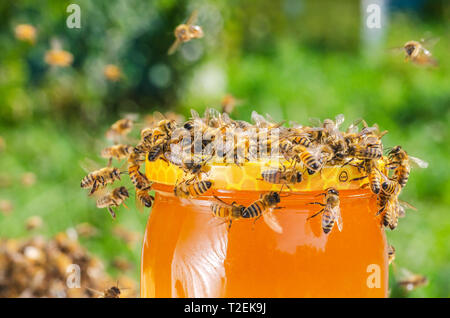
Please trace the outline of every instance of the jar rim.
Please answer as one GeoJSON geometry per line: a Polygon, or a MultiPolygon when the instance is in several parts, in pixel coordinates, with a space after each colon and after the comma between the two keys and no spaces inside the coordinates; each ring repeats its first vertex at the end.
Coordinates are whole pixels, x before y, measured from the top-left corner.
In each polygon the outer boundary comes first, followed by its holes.
{"type": "MultiPolygon", "coordinates": [[[[218,163],[208,163],[209,172],[200,174],[200,180],[209,180],[213,182],[213,189],[236,191],[297,191],[301,192],[310,191],[321,191],[332,187],[338,190],[353,190],[360,189],[368,182],[367,178],[362,178],[368,174],[364,170],[352,165],[340,166],[342,165],[325,166],[319,171],[311,175],[306,172],[302,174],[302,181],[295,184],[289,184],[289,187],[281,184],[275,184],[264,181],[261,176],[262,172],[269,169],[277,169],[281,166],[279,161],[256,161],[246,162],[241,165],[218,163]]],[[[145,170],[147,178],[152,182],[163,185],[172,186],[183,180],[184,172],[181,168],[169,162],[159,159],[155,161],[149,161],[146,157],[145,170]]],[[[384,161],[379,159],[379,167],[380,171],[384,171],[384,161]]]]}

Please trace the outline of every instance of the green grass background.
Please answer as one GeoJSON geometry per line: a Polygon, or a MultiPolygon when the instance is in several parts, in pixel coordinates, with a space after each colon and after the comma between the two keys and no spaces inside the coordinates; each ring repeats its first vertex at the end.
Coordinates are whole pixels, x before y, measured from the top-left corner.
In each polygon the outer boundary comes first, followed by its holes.
{"type": "Polygon", "coordinates": [[[82,11],[82,29],[70,30],[65,27],[67,1],[49,1],[38,4],[32,1],[3,2],[0,6],[0,132],[7,146],[0,154],[0,176],[12,179],[12,186],[0,188],[0,199],[12,200],[15,210],[9,215],[0,215],[0,237],[22,237],[34,235],[25,231],[24,220],[31,215],[40,215],[46,224],[39,233],[49,236],[83,222],[89,222],[101,231],[95,238],[82,239],[82,244],[105,262],[113,275],[120,274],[110,265],[114,256],[122,256],[132,261],[134,268],[129,274],[139,279],[140,246],[129,247],[110,232],[115,224],[143,233],[148,213],[140,214],[135,208],[119,210],[116,222],[103,210],[98,210],[79,185],[84,172],[78,163],[86,157],[95,159],[104,144],[102,139],[108,126],[128,111],[143,114],[170,109],[188,116],[190,107],[200,110],[217,105],[227,91],[243,101],[233,116],[249,121],[252,110],[270,114],[276,119],[287,119],[307,124],[310,117],[331,118],[342,112],[347,117],[344,127],[361,116],[370,124],[376,123],[390,133],[383,138],[386,146],[402,145],[409,153],[431,163],[427,170],[414,169],[401,198],[417,206],[418,211],[408,212],[395,231],[387,231],[389,241],[397,250],[396,265],[426,275],[431,283],[406,295],[397,288],[391,275],[392,297],[450,297],[450,216],[449,149],[450,85],[448,53],[450,49],[449,25],[450,9],[445,1],[424,2],[422,9],[416,11],[401,7],[391,8],[383,39],[378,45],[364,48],[360,36],[361,15],[358,1],[300,1],[266,1],[224,2],[211,0],[180,4],[175,1],[79,1],[82,11]],[[431,51],[441,63],[437,69],[423,68],[403,61],[403,56],[390,54],[388,48],[399,46],[410,39],[418,39],[428,33],[441,39],[431,51]],[[205,38],[188,44],[176,55],[168,57],[166,51],[173,39],[172,30],[194,7],[200,8],[200,22],[205,28],[205,38]],[[51,37],[62,39],[63,46],[74,54],[74,66],[54,71],[42,62],[51,37]],[[38,43],[34,46],[17,42],[13,35],[13,25],[23,22],[33,23],[38,29],[38,43]],[[116,63],[122,67],[126,79],[116,84],[105,82],[100,71],[106,63],[116,63]],[[21,173],[32,171],[37,175],[37,184],[24,189],[19,182],[21,173]],[[155,77],[167,79],[161,82],[155,81],[155,77]]]}

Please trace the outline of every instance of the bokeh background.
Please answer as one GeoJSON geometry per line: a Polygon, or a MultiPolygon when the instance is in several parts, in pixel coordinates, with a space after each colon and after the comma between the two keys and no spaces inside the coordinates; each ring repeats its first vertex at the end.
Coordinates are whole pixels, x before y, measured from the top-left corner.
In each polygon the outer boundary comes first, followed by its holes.
{"type": "Polygon", "coordinates": [[[0,215],[0,238],[19,238],[41,234],[49,237],[85,221],[99,230],[92,238],[80,238],[82,245],[104,261],[110,274],[117,277],[125,270],[114,267],[114,258],[128,259],[132,265],[127,274],[139,281],[140,243],[148,215],[139,213],[130,203],[130,210],[121,208],[115,221],[80,189],[79,182],[85,174],[79,163],[86,157],[98,159],[100,150],[107,144],[103,134],[111,124],[126,113],[149,114],[156,110],[164,112],[170,110],[189,116],[190,107],[201,111],[208,107],[218,107],[223,96],[228,92],[243,102],[232,114],[234,118],[249,120],[252,110],[271,114],[276,120],[287,119],[307,124],[310,117],[331,118],[340,113],[346,114],[344,127],[359,117],[390,131],[383,139],[386,146],[402,145],[411,154],[429,162],[431,166],[425,170],[414,169],[401,198],[417,206],[419,210],[410,212],[395,231],[386,234],[397,251],[396,265],[427,276],[430,284],[407,294],[395,287],[395,277],[391,275],[392,297],[450,297],[450,213],[449,153],[450,85],[450,6],[447,0],[374,1],[292,0],[238,1],[110,0],[46,1],[19,0],[0,2],[0,199],[3,203],[0,215]],[[403,54],[393,54],[390,48],[401,47],[406,41],[436,36],[441,39],[431,50],[440,63],[436,69],[405,63],[403,54]],[[176,54],[168,57],[167,50],[173,40],[173,28],[187,18],[194,8],[199,10],[199,24],[204,28],[205,38],[184,44],[176,54]],[[44,55],[54,37],[75,57],[71,67],[53,68],[44,63],[44,55]],[[366,7],[370,3],[380,3],[382,10],[382,28],[369,30],[365,27],[366,7]],[[33,45],[19,41],[14,36],[14,27],[21,23],[30,23],[37,28],[37,42],[33,45]],[[67,7],[71,2],[81,6],[81,29],[66,28],[67,7]],[[104,65],[112,63],[118,65],[125,76],[118,82],[107,81],[103,74],[104,65]],[[35,214],[45,221],[41,229],[26,231],[25,220],[35,214]],[[138,234],[138,241],[133,244],[116,235],[117,226],[138,234]],[[25,186],[23,174],[32,172],[37,180],[25,186]]]}

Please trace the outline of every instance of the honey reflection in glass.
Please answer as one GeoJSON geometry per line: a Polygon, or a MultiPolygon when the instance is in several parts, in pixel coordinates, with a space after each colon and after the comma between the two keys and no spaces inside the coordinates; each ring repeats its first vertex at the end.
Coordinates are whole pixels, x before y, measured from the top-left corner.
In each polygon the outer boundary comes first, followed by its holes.
{"type": "MultiPolygon", "coordinates": [[[[321,215],[311,219],[306,219],[320,210],[321,206],[306,203],[323,200],[323,196],[316,196],[321,192],[305,192],[297,195],[286,193],[279,205],[285,208],[273,211],[283,229],[283,233],[275,233],[263,220],[243,219],[234,221],[228,232],[228,225],[213,217],[209,206],[214,199],[210,196],[189,200],[176,198],[172,193],[173,187],[155,184],[156,200],[147,224],[142,251],[141,278],[141,297],[387,297],[388,283],[387,241],[377,212],[376,197],[368,190],[340,190],[343,227],[340,233],[336,225],[329,234],[324,234],[321,227],[321,215]]],[[[227,191],[213,190],[217,196],[229,203],[234,201],[247,206],[260,197],[260,191],[227,191]]]]}

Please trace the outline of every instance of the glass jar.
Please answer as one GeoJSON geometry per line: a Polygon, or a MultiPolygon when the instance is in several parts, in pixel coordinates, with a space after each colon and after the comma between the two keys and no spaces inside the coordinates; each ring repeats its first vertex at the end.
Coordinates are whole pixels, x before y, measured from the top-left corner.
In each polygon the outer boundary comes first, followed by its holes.
{"type": "Polygon", "coordinates": [[[142,249],[141,272],[141,297],[386,297],[388,288],[388,268],[387,243],[380,216],[376,216],[377,208],[376,195],[362,186],[367,180],[351,180],[360,176],[360,172],[353,166],[323,168],[321,173],[306,176],[302,182],[283,191],[279,209],[272,211],[282,229],[281,233],[275,231],[262,219],[240,219],[233,221],[230,230],[227,223],[213,216],[209,205],[216,200],[213,195],[228,203],[235,202],[247,206],[259,198],[260,194],[281,189],[279,185],[275,185],[256,179],[262,170],[267,169],[268,163],[250,163],[240,167],[233,165],[213,165],[208,178],[214,182],[214,187],[203,195],[192,199],[181,199],[173,195],[173,186],[177,179],[181,179],[182,172],[179,168],[160,161],[146,163],[146,173],[149,179],[153,180],[156,197],[147,225],[142,249]],[[340,232],[335,224],[330,233],[323,233],[320,216],[309,218],[322,208],[310,202],[323,202],[323,190],[331,186],[339,190],[343,228],[340,232]]]}

